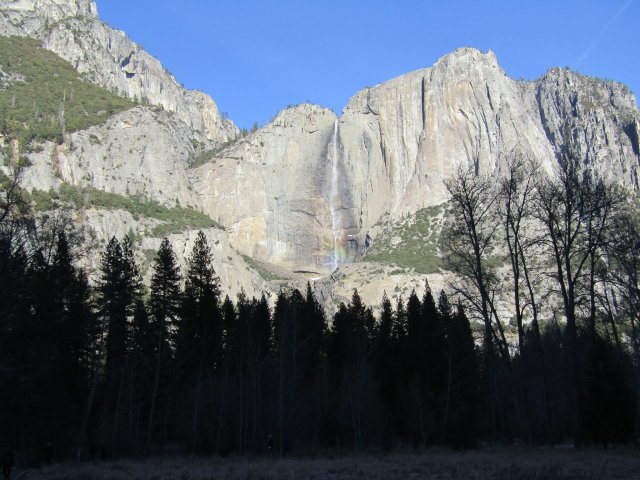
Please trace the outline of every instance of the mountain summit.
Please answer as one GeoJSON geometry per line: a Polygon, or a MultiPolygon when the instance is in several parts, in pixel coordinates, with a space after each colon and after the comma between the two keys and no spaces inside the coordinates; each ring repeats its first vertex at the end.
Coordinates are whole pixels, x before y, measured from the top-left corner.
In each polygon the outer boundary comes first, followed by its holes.
{"type": "Polygon", "coordinates": [[[28,36],[40,40],[45,48],[54,52],[71,63],[91,81],[109,90],[132,99],[158,106],[175,113],[177,117],[192,129],[196,138],[202,141],[223,142],[237,135],[238,130],[232,122],[221,117],[213,100],[204,93],[184,89],[159,61],[143,50],[141,46],[129,39],[124,32],[113,29],[99,20],[96,4],[91,0],[13,0],[0,6],[0,35],[28,36]]]}

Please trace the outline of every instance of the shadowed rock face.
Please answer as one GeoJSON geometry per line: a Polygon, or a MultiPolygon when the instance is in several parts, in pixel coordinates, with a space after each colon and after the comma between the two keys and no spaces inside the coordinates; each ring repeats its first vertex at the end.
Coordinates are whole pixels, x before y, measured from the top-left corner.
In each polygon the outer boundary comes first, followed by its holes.
{"type": "Polygon", "coordinates": [[[498,65],[494,54],[465,47],[441,58],[433,67],[410,73],[355,94],[339,119],[336,137],[333,113],[307,104],[283,111],[271,123],[191,174],[196,191],[203,197],[204,210],[234,230],[233,241],[244,253],[291,268],[330,270],[334,238],[331,219],[331,208],[333,141],[337,142],[337,198],[339,262],[348,262],[357,257],[368,231],[384,216],[392,220],[447,199],[443,182],[459,168],[473,167],[477,172],[499,175],[505,158],[516,151],[540,162],[547,172],[553,174],[557,154],[570,134],[586,160],[587,166],[599,175],[637,189],[638,155],[638,112],[633,95],[622,85],[589,78],[567,70],[553,69],[536,82],[513,81],[498,65]]]}

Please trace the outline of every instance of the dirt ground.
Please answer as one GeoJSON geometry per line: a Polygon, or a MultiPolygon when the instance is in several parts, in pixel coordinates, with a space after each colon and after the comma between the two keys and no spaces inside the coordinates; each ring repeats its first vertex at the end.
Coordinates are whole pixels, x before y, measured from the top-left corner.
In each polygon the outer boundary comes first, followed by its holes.
{"type": "Polygon", "coordinates": [[[550,480],[555,479],[640,479],[640,450],[631,448],[602,450],[591,449],[577,450],[566,448],[531,448],[487,448],[465,452],[454,452],[443,450],[429,450],[418,453],[342,454],[324,453],[320,455],[284,458],[270,457],[234,457],[184,458],[110,461],[97,463],[67,463],[54,465],[40,469],[18,470],[11,477],[26,480],[47,479],[58,480],[112,480],[121,479],[144,480],[285,480],[294,479],[333,480],[380,479],[390,480],[435,479],[441,480],[460,479],[550,480]]]}

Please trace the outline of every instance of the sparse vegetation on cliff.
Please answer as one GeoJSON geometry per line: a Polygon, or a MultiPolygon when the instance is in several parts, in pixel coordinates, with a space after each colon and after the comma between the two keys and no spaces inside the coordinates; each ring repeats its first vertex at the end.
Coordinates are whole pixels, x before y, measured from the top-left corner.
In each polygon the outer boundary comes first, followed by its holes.
{"type": "Polygon", "coordinates": [[[91,187],[80,187],[64,183],[58,191],[33,190],[30,195],[35,211],[42,211],[52,210],[63,205],[70,205],[77,209],[90,208],[118,209],[127,211],[137,218],[153,218],[164,222],[156,227],[151,232],[153,236],[162,237],[170,234],[192,229],[215,228],[223,229],[221,225],[203,213],[192,209],[178,206],[170,208],[148,198],[138,195],[128,197],[114,193],[102,191],[91,187]]]}
{"type": "Polygon", "coordinates": [[[442,265],[438,247],[439,237],[446,214],[446,203],[441,205],[424,208],[414,214],[382,231],[374,240],[372,245],[367,254],[367,259],[406,268],[413,268],[418,273],[437,273],[442,265]]]}
{"type": "Polygon", "coordinates": [[[20,37],[0,37],[0,133],[7,138],[18,140],[21,149],[32,150],[41,142],[48,140],[60,142],[65,132],[71,132],[87,128],[101,123],[114,114],[132,107],[136,103],[115,95],[105,89],[86,81],[70,63],[51,52],[41,47],[39,42],[33,39],[20,37]]]}

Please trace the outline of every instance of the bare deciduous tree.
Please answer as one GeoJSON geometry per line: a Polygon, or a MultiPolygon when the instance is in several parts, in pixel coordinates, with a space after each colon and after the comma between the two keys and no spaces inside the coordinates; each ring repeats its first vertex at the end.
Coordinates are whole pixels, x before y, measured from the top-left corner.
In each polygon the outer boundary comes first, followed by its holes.
{"type": "Polygon", "coordinates": [[[494,183],[489,177],[476,175],[474,171],[460,169],[453,178],[444,183],[451,197],[453,206],[453,220],[445,234],[446,241],[443,243],[446,265],[461,278],[461,284],[454,285],[455,292],[463,297],[484,322],[486,332],[494,341],[505,364],[509,364],[510,360],[508,345],[503,325],[497,311],[495,300],[499,284],[492,261],[499,238],[499,223],[495,214],[495,205],[499,196],[494,183]]]}

